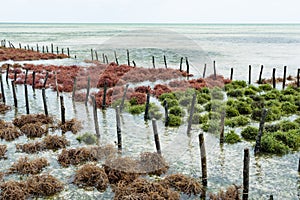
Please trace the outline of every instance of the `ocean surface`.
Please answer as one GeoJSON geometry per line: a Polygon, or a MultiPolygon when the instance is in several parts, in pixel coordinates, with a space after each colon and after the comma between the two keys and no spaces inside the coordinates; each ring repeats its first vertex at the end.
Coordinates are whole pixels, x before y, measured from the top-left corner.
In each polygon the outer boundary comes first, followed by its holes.
{"type": "Polygon", "coordinates": [[[208,74],[212,67],[212,61],[215,60],[217,65],[217,72],[229,78],[230,73],[230,68],[234,68],[234,73],[233,78],[248,80],[248,66],[252,64],[252,73],[253,81],[257,79],[259,73],[260,65],[265,65],[263,76],[265,78],[270,78],[272,73],[272,68],[277,68],[276,76],[282,76],[282,70],[284,65],[288,65],[288,75],[296,75],[298,67],[300,69],[300,24],[42,24],[0,23],[0,38],[11,42],[18,47],[20,42],[22,46],[29,45],[35,48],[37,43],[40,46],[48,46],[50,51],[50,44],[52,43],[60,49],[69,47],[71,56],[77,56],[77,62],[86,59],[91,59],[91,49],[96,50],[100,61],[103,54],[107,55],[109,61],[115,61],[114,52],[115,50],[120,63],[127,63],[126,49],[130,50],[130,60],[135,62],[138,66],[148,67],[152,67],[152,56],[155,56],[156,66],[164,67],[163,55],[166,55],[167,63],[168,67],[179,67],[180,57],[187,57],[191,66],[191,71],[196,75],[202,74],[205,62],[208,67],[208,74]]]}
{"type": "MultiPolygon", "coordinates": [[[[229,78],[230,68],[234,68],[233,79],[248,80],[248,66],[252,65],[252,83],[258,78],[260,66],[264,64],[263,78],[271,78],[272,68],[277,68],[276,75],[280,77],[283,75],[283,66],[288,66],[287,74],[295,76],[300,65],[300,24],[253,24],[249,25],[243,24],[42,24],[0,23],[0,39],[10,41],[18,48],[20,43],[23,48],[28,45],[36,50],[36,45],[50,47],[51,43],[60,50],[70,48],[71,58],[62,60],[32,61],[25,61],[35,63],[68,65],[72,64],[89,65],[83,60],[91,60],[91,49],[98,52],[98,59],[102,61],[102,54],[106,55],[109,61],[115,61],[115,52],[120,63],[127,63],[127,48],[130,53],[130,63],[134,60],[137,66],[152,67],[152,56],[154,56],[156,67],[165,67],[163,57],[165,54],[168,67],[178,68],[181,57],[187,57],[191,67],[190,71],[198,77],[202,76],[204,65],[208,65],[207,74],[212,73],[212,62],[216,60],[217,73],[229,78]]],[[[270,194],[276,199],[299,199],[300,193],[300,177],[297,169],[300,152],[295,152],[282,156],[266,156],[254,157],[253,152],[253,143],[245,141],[232,145],[220,146],[218,137],[205,132],[205,137],[208,167],[208,192],[216,192],[233,184],[242,185],[243,148],[250,148],[250,186],[249,199],[269,199],[270,194]]],[[[193,126],[191,138],[186,136],[186,123],[177,128],[167,128],[163,126],[163,121],[159,119],[158,124],[163,155],[170,164],[170,173],[181,173],[196,177],[201,177],[198,136],[200,129],[193,126]]],[[[154,151],[153,135],[151,123],[145,123],[142,115],[134,116],[124,112],[122,116],[122,127],[123,149],[124,154],[131,156],[138,156],[141,151],[154,151]]],[[[96,191],[87,191],[79,189],[72,184],[68,184],[74,175],[75,167],[63,168],[56,162],[58,152],[45,151],[35,156],[45,156],[52,164],[44,170],[66,183],[65,190],[52,199],[113,199],[113,194],[110,189],[103,193],[96,191]]],[[[83,132],[94,132],[92,108],[81,103],[73,103],[69,94],[65,92],[66,119],[76,118],[83,121],[83,132]]],[[[111,143],[116,140],[115,110],[110,108],[105,111],[98,110],[101,139],[103,143],[111,143]]],[[[9,159],[1,161],[2,165],[0,171],[5,170],[23,154],[15,152],[15,144],[27,142],[26,137],[22,137],[13,142],[0,142],[8,145],[8,155],[9,159]]],[[[11,121],[14,117],[25,113],[24,92],[22,86],[17,85],[19,108],[11,110],[4,115],[0,115],[0,119],[11,121]]],[[[32,113],[43,112],[40,89],[33,92],[29,88],[29,99],[32,113]]],[[[50,115],[54,115],[59,119],[59,100],[51,89],[46,89],[50,115]]],[[[77,142],[75,134],[67,133],[67,137],[71,142],[72,147],[82,146],[77,142]]],[[[5,85],[7,99],[13,100],[9,85],[5,85]]],[[[159,104],[155,98],[151,98],[151,102],[159,104]]],[[[240,134],[242,128],[237,128],[236,132],[240,134]]],[[[184,196],[184,199],[195,199],[192,197],[184,196]]],[[[258,127],[258,122],[250,124],[258,127]]],[[[185,59],[182,67],[185,69],[185,59]]]]}

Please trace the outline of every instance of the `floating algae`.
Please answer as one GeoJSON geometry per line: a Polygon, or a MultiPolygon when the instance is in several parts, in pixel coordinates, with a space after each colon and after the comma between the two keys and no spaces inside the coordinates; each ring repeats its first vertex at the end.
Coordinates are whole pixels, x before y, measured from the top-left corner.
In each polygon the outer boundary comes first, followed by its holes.
{"type": "Polygon", "coordinates": [[[49,165],[47,159],[43,158],[39,158],[31,160],[30,161],[28,157],[21,157],[20,159],[9,168],[9,173],[28,174],[37,174],[41,172],[43,168],[49,165]]]}
{"type": "Polygon", "coordinates": [[[20,131],[28,137],[30,138],[41,137],[45,134],[47,133],[47,129],[43,128],[41,123],[37,122],[39,123],[31,123],[23,125],[20,129],[20,131]]]}
{"type": "Polygon", "coordinates": [[[94,164],[84,164],[80,169],[76,171],[75,179],[74,180],[74,184],[75,184],[79,187],[87,188],[89,187],[93,187],[97,188],[97,190],[101,191],[105,191],[108,186],[109,182],[108,178],[104,170],[104,169],[99,167],[94,164]]]}
{"type": "Polygon", "coordinates": [[[169,167],[167,163],[163,157],[160,154],[156,153],[146,152],[144,152],[140,154],[140,159],[139,163],[141,168],[141,171],[148,173],[146,174],[155,175],[160,175],[166,173],[169,167]]]}
{"type": "Polygon", "coordinates": [[[20,128],[26,124],[33,123],[37,123],[39,122],[43,124],[49,124],[53,123],[53,118],[45,115],[43,114],[29,114],[27,115],[22,115],[19,117],[14,119],[13,122],[14,125],[20,128]]]}
{"type": "Polygon", "coordinates": [[[28,178],[26,182],[27,188],[28,193],[34,196],[39,196],[37,197],[44,196],[50,196],[55,194],[63,190],[64,187],[62,183],[54,177],[52,175],[46,174],[42,174],[44,175],[35,175],[28,178]]]}
{"type": "Polygon", "coordinates": [[[182,174],[173,174],[165,177],[161,182],[163,184],[165,184],[173,188],[178,191],[182,192],[188,195],[194,194],[195,195],[199,194],[204,192],[203,187],[196,179],[189,177],[186,176],[182,174]]]}
{"type": "Polygon", "coordinates": [[[6,158],[5,155],[7,151],[7,145],[0,145],[0,160],[2,158],[6,158]]]}
{"type": "Polygon", "coordinates": [[[133,182],[129,184],[125,181],[120,181],[113,190],[114,190],[115,194],[114,199],[117,200],[121,200],[128,199],[126,200],[135,199],[149,199],[166,200],[164,199],[175,200],[180,199],[180,195],[179,193],[168,188],[168,187],[161,184],[157,182],[150,182],[145,179],[141,178],[137,178],[133,182]]]}
{"type": "Polygon", "coordinates": [[[75,134],[80,130],[82,129],[82,125],[81,122],[76,119],[72,119],[67,121],[63,124],[61,122],[58,127],[61,129],[63,133],[68,132],[66,131],[70,131],[75,134]]]}
{"type": "Polygon", "coordinates": [[[233,186],[229,186],[226,190],[226,191],[221,190],[221,191],[216,194],[210,194],[209,197],[210,200],[238,200],[242,199],[240,197],[240,192],[239,190],[241,187],[234,185],[233,186]]]}

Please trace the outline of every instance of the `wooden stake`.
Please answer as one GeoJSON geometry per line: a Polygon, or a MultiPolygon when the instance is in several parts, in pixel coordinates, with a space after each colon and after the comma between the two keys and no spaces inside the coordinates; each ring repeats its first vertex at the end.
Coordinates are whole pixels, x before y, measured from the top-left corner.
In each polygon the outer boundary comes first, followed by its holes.
{"type": "Polygon", "coordinates": [[[298,171],[300,174],[300,159],[299,157],[298,167],[298,171]]]}
{"type": "Polygon", "coordinates": [[[46,46],[46,52],[49,53],[48,48],[48,46],[46,46]]]}
{"type": "Polygon", "coordinates": [[[106,64],[108,64],[109,63],[107,55],[105,55],[106,64]]]}
{"type": "Polygon", "coordinates": [[[64,53],[64,49],[62,47],[61,51],[63,55],[64,53]]]}
{"type": "Polygon", "coordinates": [[[56,49],[58,55],[59,53],[59,47],[57,45],[56,49]]]}
{"type": "Polygon", "coordinates": [[[93,55],[93,49],[91,49],[91,54],[92,62],[94,60],[93,55]]]}
{"type": "Polygon", "coordinates": [[[5,105],[5,101],[6,102],[4,89],[2,77],[2,68],[0,68],[1,72],[0,70],[0,78],[1,88],[2,100],[5,105]]]}
{"type": "Polygon", "coordinates": [[[121,130],[121,126],[120,113],[120,109],[118,105],[116,108],[116,116],[117,132],[117,139],[118,151],[121,152],[122,150],[122,141],[121,130]]]}
{"type": "Polygon", "coordinates": [[[68,47],[67,49],[67,54],[69,58],[70,56],[70,52],[68,47]]]}
{"type": "Polygon", "coordinates": [[[300,87],[300,69],[298,67],[297,74],[297,87],[300,87]]]}
{"type": "Polygon", "coordinates": [[[259,126],[259,131],[256,139],[256,143],[254,151],[255,155],[256,154],[260,152],[261,140],[261,136],[262,138],[263,131],[265,120],[267,114],[267,110],[264,108],[263,107],[262,114],[259,126]]]}
{"type": "Polygon", "coordinates": [[[187,74],[189,74],[189,64],[187,56],[186,58],[185,56],[187,69],[187,74]]]}
{"type": "Polygon", "coordinates": [[[136,64],[134,60],[132,62],[134,66],[135,68],[136,66],[136,64]]]}
{"type": "Polygon", "coordinates": [[[53,55],[54,51],[53,44],[51,42],[51,52],[53,55]]]}
{"type": "Polygon", "coordinates": [[[65,114],[64,99],[62,95],[60,97],[61,111],[61,120],[62,124],[65,124],[65,114]]]}
{"type": "Polygon", "coordinates": [[[24,84],[27,84],[28,74],[28,69],[26,69],[25,75],[24,84]]]}
{"type": "Polygon", "coordinates": [[[127,62],[128,66],[130,66],[130,59],[129,50],[127,48],[127,60],[128,64],[127,62]]]}
{"type": "Polygon", "coordinates": [[[59,91],[57,79],[57,73],[55,70],[54,73],[55,77],[54,75],[55,81],[55,85],[57,94],[57,98],[59,95],[59,91]]]}
{"type": "Polygon", "coordinates": [[[87,90],[85,102],[85,106],[87,106],[88,99],[90,91],[90,83],[91,79],[92,78],[88,77],[87,90]]]}
{"type": "Polygon", "coordinates": [[[16,81],[17,77],[17,71],[14,71],[14,81],[16,81]]]}
{"type": "Polygon", "coordinates": [[[243,176],[243,200],[248,200],[249,186],[249,171],[250,161],[249,150],[250,149],[246,148],[244,150],[244,159],[243,176]]]}
{"type": "Polygon", "coordinates": [[[15,85],[14,81],[11,81],[12,89],[13,91],[14,105],[17,109],[18,106],[16,94],[15,85]]]}
{"type": "Polygon", "coordinates": [[[262,77],[263,69],[263,65],[261,65],[261,68],[259,76],[258,84],[262,84],[262,77]]]}
{"type": "Polygon", "coordinates": [[[99,59],[98,58],[98,54],[96,50],[95,49],[95,54],[97,62],[99,59]]]}
{"type": "Polygon", "coordinates": [[[273,68],[272,79],[273,87],[275,90],[276,86],[276,79],[275,75],[276,71],[276,68],[273,68]]]}
{"type": "Polygon", "coordinates": [[[152,56],[152,61],[153,67],[155,70],[155,58],[156,57],[152,56]]]}
{"type": "Polygon", "coordinates": [[[105,57],[104,53],[102,53],[102,57],[103,61],[102,59],[103,65],[105,62],[105,57]]]}
{"type": "Polygon", "coordinates": [[[107,83],[105,80],[104,86],[103,99],[102,105],[102,109],[106,109],[106,95],[107,87],[107,83]]]}
{"type": "Polygon", "coordinates": [[[217,76],[216,78],[216,63],[217,62],[213,61],[213,65],[214,73],[214,78],[216,81],[217,76]]]}
{"type": "Polygon", "coordinates": [[[194,93],[193,96],[191,104],[190,113],[188,121],[187,131],[187,135],[190,136],[191,126],[192,128],[192,122],[194,111],[194,109],[196,101],[196,93],[194,93]]]}
{"type": "Polygon", "coordinates": [[[42,46],[42,53],[45,53],[45,48],[46,47],[42,46]]]}
{"type": "Polygon", "coordinates": [[[206,154],[204,138],[203,133],[200,133],[199,136],[200,151],[201,159],[202,178],[202,185],[206,187],[207,185],[207,169],[206,154]]]}
{"type": "Polygon", "coordinates": [[[231,68],[230,79],[231,80],[233,80],[233,68],[231,68]]]}
{"type": "Polygon", "coordinates": [[[42,88],[42,94],[44,109],[45,115],[48,116],[48,112],[46,99],[45,88],[42,88]]]}
{"type": "Polygon", "coordinates": [[[273,195],[270,195],[270,196],[269,200],[273,200],[273,195]]]}
{"type": "Polygon", "coordinates": [[[150,94],[148,91],[147,96],[147,98],[145,108],[144,120],[146,121],[150,119],[149,114],[149,110],[150,98],[150,94]]]}
{"type": "Polygon", "coordinates": [[[9,72],[10,64],[8,64],[6,70],[6,81],[8,85],[8,78],[9,72]]]}
{"type": "Polygon", "coordinates": [[[26,114],[29,114],[30,113],[29,108],[28,92],[27,86],[25,82],[24,86],[25,92],[25,98],[26,110],[26,114]]]}
{"type": "Polygon", "coordinates": [[[49,74],[47,70],[44,82],[43,87],[44,89],[46,86],[46,85],[48,78],[49,74]]]}
{"type": "Polygon", "coordinates": [[[154,137],[156,148],[158,154],[161,155],[161,150],[159,137],[157,127],[156,120],[154,119],[152,119],[152,123],[154,135],[154,137]]]}
{"type": "Polygon", "coordinates": [[[22,46],[20,42],[19,45],[19,49],[22,49],[22,46]]]}
{"type": "Polygon", "coordinates": [[[124,108],[124,105],[127,91],[129,86],[129,84],[126,84],[123,95],[122,100],[120,106],[120,111],[121,113],[124,108]]]}
{"type": "Polygon", "coordinates": [[[35,88],[35,71],[33,71],[32,74],[32,89],[34,92],[35,88]]]}
{"type": "Polygon", "coordinates": [[[179,69],[181,73],[182,71],[182,69],[183,57],[181,57],[180,62],[180,66],[179,69]]]}
{"type": "Polygon", "coordinates": [[[100,137],[99,126],[98,122],[97,107],[95,97],[91,95],[91,96],[93,107],[94,122],[95,126],[96,135],[99,139],[100,137]]]}
{"type": "Polygon", "coordinates": [[[77,83],[77,81],[76,77],[74,77],[73,84],[72,97],[72,101],[76,100],[75,99],[75,95],[77,83]]]}
{"type": "Polygon", "coordinates": [[[250,86],[251,82],[251,65],[249,65],[249,76],[248,83],[250,86]]]}
{"type": "Polygon", "coordinates": [[[114,51],[115,61],[118,66],[119,64],[117,56],[116,51],[114,51]]]}
{"type": "Polygon", "coordinates": [[[168,104],[166,100],[164,100],[163,104],[165,111],[165,126],[168,126],[169,125],[169,121],[168,108],[168,104]]]}
{"type": "Polygon", "coordinates": [[[203,78],[205,78],[206,71],[207,65],[206,63],[204,66],[203,74],[203,78]]]}
{"type": "Polygon", "coordinates": [[[286,80],[286,76],[287,66],[284,66],[284,70],[283,79],[282,89],[284,90],[285,88],[286,80]]]}
{"type": "Polygon", "coordinates": [[[167,70],[167,65],[166,56],[165,55],[163,56],[165,67],[167,70]]]}

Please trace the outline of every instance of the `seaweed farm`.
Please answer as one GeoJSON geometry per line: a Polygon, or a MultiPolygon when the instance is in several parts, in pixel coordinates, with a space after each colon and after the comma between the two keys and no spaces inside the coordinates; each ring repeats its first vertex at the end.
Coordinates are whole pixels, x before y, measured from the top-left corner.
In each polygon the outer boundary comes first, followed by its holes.
{"type": "Polygon", "coordinates": [[[37,51],[32,48],[16,47],[10,43],[6,48],[3,42],[0,48],[1,70],[0,137],[0,157],[2,165],[0,172],[0,199],[187,199],[210,199],[214,200],[245,199],[299,199],[300,193],[300,104],[299,69],[297,76],[287,76],[286,70],[282,78],[274,75],[270,80],[261,77],[263,66],[258,81],[249,74],[249,80],[233,80],[233,76],[227,77],[216,72],[216,63],[213,61],[214,72],[205,71],[200,75],[189,69],[189,58],[181,58],[179,67],[169,66],[157,67],[153,57],[153,68],[141,68],[129,59],[130,50],[126,50],[128,60],[116,60],[109,62],[103,53],[103,60],[92,50],[92,60],[81,61],[82,65],[69,56],[69,52],[58,51],[53,47],[37,51]],[[64,59],[72,65],[56,65],[56,61],[64,59]],[[50,59],[54,59],[52,64],[48,64],[50,59]],[[31,60],[43,60],[36,63],[31,60]]]}

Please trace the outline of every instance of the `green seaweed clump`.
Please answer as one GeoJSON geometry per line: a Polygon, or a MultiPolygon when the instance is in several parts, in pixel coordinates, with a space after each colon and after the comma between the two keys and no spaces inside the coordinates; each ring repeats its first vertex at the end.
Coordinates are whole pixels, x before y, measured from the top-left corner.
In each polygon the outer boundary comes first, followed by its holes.
{"type": "Polygon", "coordinates": [[[235,117],[240,115],[239,111],[234,107],[232,106],[228,106],[227,104],[226,109],[226,117],[235,117]]]}
{"type": "Polygon", "coordinates": [[[211,99],[211,95],[206,93],[200,93],[202,94],[198,94],[197,97],[197,102],[200,104],[204,104],[210,101],[211,99]]]}
{"type": "Polygon", "coordinates": [[[185,116],[185,111],[179,106],[173,106],[175,107],[171,107],[169,110],[169,113],[175,115],[176,116],[180,116],[181,117],[185,116]]]}
{"type": "Polygon", "coordinates": [[[95,144],[97,142],[97,138],[95,134],[86,132],[87,133],[82,134],[84,135],[79,136],[76,138],[80,143],[83,142],[86,144],[90,145],[91,144],[95,144]]]}
{"type": "Polygon", "coordinates": [[[281,109],[283,113],[284,114],[288,115],[289,114],[295,114],[298,108],[297,106],[289,102],[284,102],[283,104],[282,102],[281,109]]]}
{"type": "Polygon", "coordinates": [[[216,120],[209,120],[208,122],[203,124],[202,127],[203,131],[208,132],[214,134],[220,133],[220,122],[216,120]]]}
{"type": "Polygon", "coordinates": [[[208,122],[209,118],[208,114],[202,115],[199,113],[194,113],[192,120],[192,123],[195,124],[203,124],[208,122]]]}
{"type": "Polygon", "coordinates": [[[278,154],[285,154],[289,152],[289,147],[282,142],[283,141],[278,141],[274,136],[273,134],[265,134],[262,136],[261,143],[261,147],[260,151],[265,153],[278,154]]]}
{"type": "Polygon", "coordinates": [[[174,114],[169,114],[169,121],[168,126],[175,127],[180,126],[182,122],[181,117],[173,115],[174,114]]]}
{"type": "Polygon", "coordinates": [[[259,84],[259,89],[263,90],[264,91],[269,91],[273,89],[272,85],[268,84],[261,84],[260,86],[259,84]]]}
{"type": "MultiPolygon", "coordinates": [[[[177,100],[175,99],[166,98],[165,101],[167,102],[168,108],[170,108],[174,106],[178,106],[179,104],[177,100]]],[[[161,104],[163,105],[163,101],[161,104]]]]}
{"type": "Polygon", "coordinates": [[[247,87],[247,85],[246,81],[240,80],[234,80],[236,81],[232,81],[232,82],[225,85],[225,91],[228,91],[234,89],[239,89],[237,88],[241,89],[247,87]]]}
{"type": "Polygon", "coordinates": [[[137,115],[143,113],[145,110],[145,105],[132,105],[134,106],[131,106],[128,108],[128,112],[134,115],[137,115]]]}
{"type": "Polygon", "coordinates": [[[252,110],[251,106],[247,102],[241,101],[237,101],[235,105],[236,108],[240,114],[244,115],[251,114],[252,110]]]}
{"type": "Polygon", "coordinates": [[[299,126],[296,122],[293,122],[285,120],[283,122],[282,120],[279,124],[280,126],[280,130],[284,132],[286,132],[290,130],[298,129],[298,125],[299,126]]]}
{"type": "Polygon", "coordinates": [[[244,139],[249,140],[255,140],[259,130],[257,127],[252,126],[248,126],[241,131],[241,135],[244,139]]]}
{"type": "Polygon", "coordinates": [[[168,98],[169,99],[175,99],[176,101],[176,97],[174,93],[164,93],[160,95],[159,98],[160,101],[163,101],[168,98]]]}
{"type": "Polygon", "coordinates": [[[241,139],[239,135],[237,134],[232,130],[230,132],[225,134],[225,142],[231,144],[238,143],[236,142],[241,142],[241,139]]]}
{"type": "Polygon", "coordinates": [[[245,126],[250,123],[250,119],[248,117],[244,116],[240,115],[242,116],[233,117],[229,119],[225,119],[225,125],[230,127],[235,128],[233,127],[245,126]]]}
{"type": "Polygon", "coordinates": [[[191,104],[192,100],[192,96],[188,96],[184,97],[180,99],[179,100],[179,104],[182,106],[186,107],[191,104]]]}
{"type": "Polygon", "coordinates": [[[228,96],[233,97],[242,97],[244,95],[244,91],[241,89],[235,89],[233,90],[229,90],[227,93],[228,96]]]}

